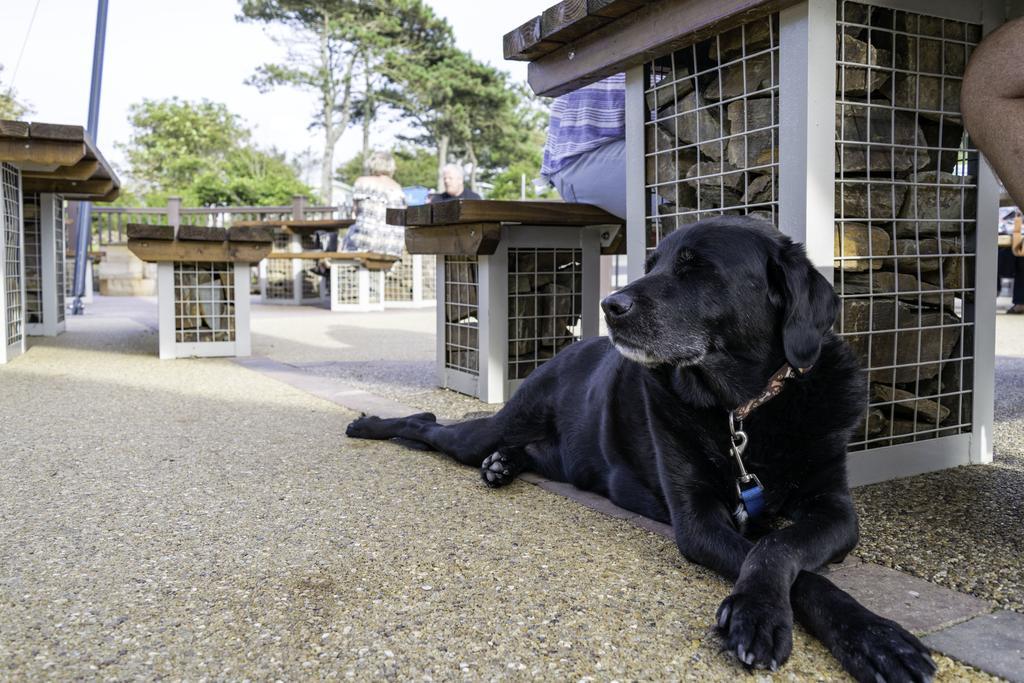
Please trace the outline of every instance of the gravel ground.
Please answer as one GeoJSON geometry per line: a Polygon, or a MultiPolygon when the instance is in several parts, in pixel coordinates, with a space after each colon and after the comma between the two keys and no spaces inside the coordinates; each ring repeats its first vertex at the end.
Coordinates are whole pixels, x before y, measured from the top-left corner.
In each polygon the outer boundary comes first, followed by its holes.
{"type": "Polygon", "coordinates": [[[860,515],[862,536],[856,553],[864,559],[907,572],[936,583],[998,603],[1003,608],[1024,612],[1024,481],[1024,318],[999,314],[997,318],[994,441],[996,454],[994,464],[959,468],[861,488],[854,491],[860,515]]]}
{"type": "MultiPolygon", "coordinates": [[[[34,345],[29,354],[2,369],[0,449],[0,679],[304,679],[342,677],[361,679],[662,679],[735,680],[743,671],[722,652],[710,628],[713,611],[728,592],[726,583],[682,559],[669,541],[522,482],[495,493],[483,487],[474,472],[433,454],[407,451],[389,443],[348,442],[342,431],[353,414],[224,360],[158,361],[153,330],[114,315],[72,319],[70,333],[34,345]]],[[[823,648],[798,631],[794,657],[775,680],[834,680],[842,676],[823,648]]],[[[941,659],[944,681],[987,678],[948,659],[941,659]]]]}
{"type": "MultiPolygon", "coordinates": [[[[1024,520],[1024,316],[997,316],[996,400],[994,437],[997,456],[993,466],[958,468],[857,489],[854,494],[860,514],[862,537],[856,552],[860,557],[999,604],[1003,608],[1024,611],[1024,520]]],[[[266,354],[320,376],[342,379],[356,387],[450,419],[499,408],[434,386],[434,311],[402,311],[343,317],[345,325],[330,324],[328,337],[358,342],[353,346],[339,346],[325,357],[324,346],[303,348],[291,341],[304,335],[315,339],[326,323],[315,315],[305,317],[306,330],[297,325],[294,312],[280,313],[263,306],[264,314],[274,316],[258,321],[253,327],[273,333],[266,354]]]]}

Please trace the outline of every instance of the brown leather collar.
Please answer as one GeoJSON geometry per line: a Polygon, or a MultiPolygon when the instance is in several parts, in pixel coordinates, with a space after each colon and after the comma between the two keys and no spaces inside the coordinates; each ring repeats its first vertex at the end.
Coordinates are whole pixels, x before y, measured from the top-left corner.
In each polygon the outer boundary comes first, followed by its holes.
{"type": "Polygon", "coordinates": [[[778,395],[783,390],[785,381],[800,374],[804,374],[812,368],[803,368],[798,371],[787,363],[773,374],[764,390],[756,397],[736,408],[733,412],[736,419],[741,422],[754,410],[778,395]]]}

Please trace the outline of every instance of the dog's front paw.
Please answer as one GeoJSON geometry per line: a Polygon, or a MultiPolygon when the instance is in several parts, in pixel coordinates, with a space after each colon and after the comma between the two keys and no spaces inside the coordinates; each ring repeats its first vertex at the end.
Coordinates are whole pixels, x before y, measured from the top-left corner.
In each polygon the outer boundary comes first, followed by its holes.
{"type": "Polygon", "coordinates": [[[741,592],[730,595],[719,608],[716,616],[718,631],[724,641],[724,648],[735,653],[738,659],[748,667],[775,670],[787,660],[792,650],[793,615],[788,600],[780,600],[766,594],[741,592]]]}
{"type": "Polygon", "coordinates": [[[501,451],[497,451],[489,456],[482,462],[480,470],[482,480],[488,487],[497,488],[509,484],[514,480],[518,472],[517,464],[510,455],[501,451]]]}
{"type": "Polygon", "coordinates": [[[895,622],[876,615],[864,609],[864,613],[847,620],[842,629],[838,629],[833,640],[829,645],[833,653],[849,673],[858,681],[873,683],[881,681],[890,683],[926,681],[931,680],[936,670],[936,666],[930,655],[929,649],[921,643],[919,639],[895,622]]]}
{"type": "Polygon", "coordinates": [[[347,426],[346,431],[346,435],[351,438],[376,438],[374,427],[378,426],[381,421],[381,417],[362,415],[347,426]]]}

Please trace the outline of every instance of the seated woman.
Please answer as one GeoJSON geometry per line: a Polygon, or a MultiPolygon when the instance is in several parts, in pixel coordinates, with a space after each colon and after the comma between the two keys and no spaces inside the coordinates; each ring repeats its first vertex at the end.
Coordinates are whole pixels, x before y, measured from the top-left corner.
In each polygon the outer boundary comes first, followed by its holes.
{"type": "Polygon", "coordinates": [[[386,224],[386,208],[404,208],[406,204],[402,188],[393,178],[396,166],[393,156],[385,151],[372,152],[364,164],[367,175],[356,178],[353,191],[353,201],[355,222],[349,229],[341,245],[341,251],[367,251],[401,256],[404,248],[404,227],[386,224]]]}

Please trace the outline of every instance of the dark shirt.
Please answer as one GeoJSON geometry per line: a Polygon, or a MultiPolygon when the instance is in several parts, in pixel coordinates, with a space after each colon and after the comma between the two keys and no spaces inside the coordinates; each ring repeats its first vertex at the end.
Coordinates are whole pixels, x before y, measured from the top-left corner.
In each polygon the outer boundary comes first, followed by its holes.
{"type": "Polygon", "coordinates": [[[465,187],[460,195],[452,195],[447,192],[435,195],[431,198],[430,203],[434,203],[457,199],[467,199],[478,200],[482,199],[480,195],[465,187]]]}

